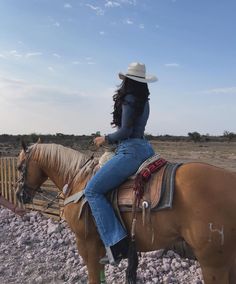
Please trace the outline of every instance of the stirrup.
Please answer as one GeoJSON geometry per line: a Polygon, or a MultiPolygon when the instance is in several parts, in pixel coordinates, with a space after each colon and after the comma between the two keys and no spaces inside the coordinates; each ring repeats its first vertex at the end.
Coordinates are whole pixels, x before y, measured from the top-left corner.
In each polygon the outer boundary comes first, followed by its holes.
{"type": "Polygon", "coordinates": [[[106,254],[104,257],[99,260],[99,263],[103,265],[107,265],[108,264],[116,266],[119,264],[122,258],[111,260],[109,258],[106,254]]]}
{"type": "Polygon", "coordinates": [[[122,254],[117,255],[113,252],[111,247],[106,247],[106,255],[102,258],[100,259],[99,263],[104,265],[109,264],[114,265],[114,266],[119,264],[122,258],[122,254]]]}

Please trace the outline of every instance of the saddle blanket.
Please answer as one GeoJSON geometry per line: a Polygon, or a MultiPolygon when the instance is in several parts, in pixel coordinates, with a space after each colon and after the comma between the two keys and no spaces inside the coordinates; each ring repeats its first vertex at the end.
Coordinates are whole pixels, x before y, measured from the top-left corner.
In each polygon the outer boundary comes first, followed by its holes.
{"type": "MultiPolygon", "coordinates": [[[[138,209],[141,209],[145,206],[147,209],[147,205],[151,210],[157,211],[165,209],[172,208],[175,180],[175,176],[177,168],[182,164],[178,163],[171,163],[167,162],[159,171],[152,174],[150,179],[145,185],[144,194],[140,201],[138,209]]],[[[121,212],[131,211],[135,197],[135,194],[133,190],[135,182],[135,179],[129,179],[116,190],[116,201],[113,200],[113,203],[117,202],[121,212]]]]}

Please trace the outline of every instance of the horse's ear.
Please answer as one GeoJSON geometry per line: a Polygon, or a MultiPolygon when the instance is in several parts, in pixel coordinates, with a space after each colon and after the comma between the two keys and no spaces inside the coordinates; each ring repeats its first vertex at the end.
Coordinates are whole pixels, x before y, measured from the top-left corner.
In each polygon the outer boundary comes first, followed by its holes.
{"type": "Polygon", "coordinates": [[[39,137],[37,142],[35,143],[38,144],[42,143],[42,142],[40,137],[39,137]]]}
{"type": "Polygon", "coordinates": [[[25,142],[25,141],[22,140],[21,143],[22,148],[24,151],[25,153],[27,149],[27,146],[25,142]]]}

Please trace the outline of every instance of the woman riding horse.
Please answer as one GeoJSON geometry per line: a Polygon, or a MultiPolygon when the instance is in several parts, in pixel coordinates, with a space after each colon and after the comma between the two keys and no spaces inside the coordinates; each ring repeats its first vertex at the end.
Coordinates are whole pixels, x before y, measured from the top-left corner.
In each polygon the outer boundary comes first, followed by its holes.
{"type": "Polygon", "coordinates": [[[149,92],[147,82],[153,82],[157,80],[156,76],[147,77],[145,65],[140,63],[131,63],[126,74],[120,73],[119,77],[123,80],[121,86],[113,97],[114,101],[114,108],[112,125],[118,127],[117,131],[111,134],[104,136],[97,137],[93,140],[97,148],[106,142],[110,144],[118,143],[115,155],[102,167],[88,183],[84,191],[86,197],[88,201],[98,229],[98,231],[106,249],[107,255],[99,261],[103,264],[109,263],[114,265],[122,259],[127,257],[128,249],[128,240],[125,228],[120,224],[110,203],[105,196],[106,193],[116,188],[121,184],[138,169],[142,162],[154,154],[154,151],[148,141],[144,139],[144,131],[149,115],[149,92]]]}
{"type": "MultiPolygon", "coordinates": [[[[78,250],[88,268],[88,284],[100,284],[100,271],[105,268],[99,261],[105,252],[101,237],[113,256],[108,261],[114,262],[121,257],[126,256],[127,250],[126,231],[115,218],[113,210],[103,195],[109,184],[109,189],[125,180],[127,176],[133,173],[144,159],[154,152],[146,140],[142,137],[148,116],[148,92],[146,86],[147,79],[143,65],[136,63],[129,66],[128,73],[120,75],[123,81],[122,85],[114,97],[115,102],[113,116],[113,124],[119,127],[118,131],[105,137],[99,137],[95,139],[95,144],[99,146],[106,141],[111,142],[119,140],[116,156],[101,169],[92,181],[88,183],[96,166],[95,161],[90,159],[88,163],[84,166],[88,158],[80,152],[55,144],[36,144],[28,148],[24,145],[18,159],[18,168],[20,177],[18,181],[17,196],[22,203],[30,203],[44,181],[49,177],[62,192],[64,185],[70,183],[70,191],[67,197],[82,192],[84,188],[95,218],[101,236],[99,236],[94,223],[84,211],[80,219],[83,201],[69,203],[64,208],[64,216],[71,229],[75,234],[78,250]],[[138,90],[132,86],[140,83],[142,88],[138,90]],[[119,136],[123,132],[128,136],[119,136]],[[99,201],[94,205],[94,199],[99,201]],[[102,209],[110,207],[109,211],[102,209]],[[100,188],[102,192],[97,192],[100,188]]],[[[236,284],[236,173],[209,164],[192,162],[184,164],[177,169],[174,181],[175,186],[172,209],[152,212],[151,216],[152,228],[144,227],[142,221],[142,214],[137,213],[136,232],[136,238],[137,250],[141,252],[150,251],[166,248],[180,240],[184,240],[192,249],[201,266],[205,284],[236,284]]],[[[121,212],[127,230],[131,231],[132,223],[132,212],[121,212]]]]}

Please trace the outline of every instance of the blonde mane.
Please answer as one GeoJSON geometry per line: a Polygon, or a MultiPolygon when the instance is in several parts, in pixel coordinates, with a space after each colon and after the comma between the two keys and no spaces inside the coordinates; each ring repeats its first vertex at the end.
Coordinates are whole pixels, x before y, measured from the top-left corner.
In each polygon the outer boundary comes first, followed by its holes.
{"type": "Polygon", "coordinates": [[[35,144],[30,147],[30,157],[42,165],[46,166],[49,168],[53,168],[57,171],[58,175],[65,177],[65,180],[70,183],[71,182],[75,183],[79,180],[77,179],[87,176],[88,174],[92,174],[96,164],[98,163],[97,159],[93,159],[89,160],[89,157],[86,155],[70,148],[68,148],[58,144],[35,144]]]}

